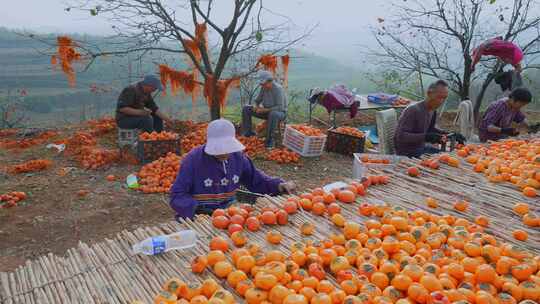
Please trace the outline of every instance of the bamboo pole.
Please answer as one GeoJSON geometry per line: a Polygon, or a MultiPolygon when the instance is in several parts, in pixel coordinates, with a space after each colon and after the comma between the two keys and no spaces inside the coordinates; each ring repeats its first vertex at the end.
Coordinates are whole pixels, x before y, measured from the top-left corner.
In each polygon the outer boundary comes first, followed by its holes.
{"type": "MultiPolygon", "coordinates": [[[[165,280],[171,277],[178,277],[187,282],[199,283],[206,278],[213,278],[237,297],[238,303],[242,301],[225,280],[217,278],[212,269],[205,270],[202,275],[194,275],[190,269],[191,260],[198,255],[204,254],[209,250],[208,241],[215,236],[223,236],[234,247],[225,230],[214,229],[210,216],[202,215],[193,220],[186,219],[179,222],[167,222],[154,227],[141,228],[131,232],[123,231],[113,240],[107,240],[90,246],[83,243],[68,251],[63,258],[51,254],[26,263],[13,272],[0,274],[0,303],[128,303],[136,299],[150,303],[165,280]],[[158,256],[144,256],[134,255],[131,249],[134,244],[151,236],[173,233],[183,229],[191,229],[197,232],[199,238],[194,248],[183,251],[174,251],[158,256]]],[[[355,204],[339,204],[347,220],[362,223],[369,218],[358,213],[359,203],[381,204],[390,203],[390,207],[402,207],[410,210],[421,209],[438,215],[447,214],[473,221],[475,216],[484,215],[492,222],[486,230],[503,241],[519,245],[537,254],[540,252],[540,235],[533,229],[522,225],[520,217],[513,214],[512,209],[516,202],[529,202],[534,212],[540,211],[537,201],[525,198],[509,184],[490,184],[483,175],[472,171],[472,166],[462,163],[459,169],[443,166],[438,170],[421,167],[422,175],[419,179],[408,176],[405,172],[408,166],[419,166],[419,161],[408,160],[391,168],[369,169],[370,174],[385,174],[391,176],[390,183],[385,186],[373,186],[368,189],[366,196],[358,198],[355,204]],[[525,243],[514,240],[507,229],[513,225],[529,232],[529,242],[525,243]],[[453,202],[464,199],[470,202],[470,209],[464,213],[453,210],[453,202]],[[439,201],[439,208],[433,209],[426,206],[425,199],[428,195],[439,201]]],[[[341,230],[332,223],[329,216],[316,216],[301,208],[297,213],[289,216],[289,224],[285,226],[273,226],[263,225],[258,232],[247,232],[250,241],[259,245],[266,250],[278,250],[288,255],[293,242],[311,240],[322,240],[341,230]],[[281,244],[271,245],[266,242],[266,234],[272,230],[280,231],[284,237],[281,244]],[[312,236],[302,236],[300,229],[303,223],[312,223],[316,228],[312,236]]],[[[282,207],[289,196],[275,197],[264,196],[258,199],[254,207],[259,212],[266,206],[282,207]]],[[[337,286],[334,276],[329,275],[328,279],[337,286]]],[[[352,180],[343,179],[346,183],[352,180]]]]}

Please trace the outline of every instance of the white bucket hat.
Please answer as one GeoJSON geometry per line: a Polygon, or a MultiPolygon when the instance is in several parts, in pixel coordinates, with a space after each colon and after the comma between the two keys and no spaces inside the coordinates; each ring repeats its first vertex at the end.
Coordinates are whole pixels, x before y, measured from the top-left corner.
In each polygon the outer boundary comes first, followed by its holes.
{"type": "Polygon", "coordinates": [[[233,153],[241,151],[245,149],[245,146],[236,139],[235,132],[235,128],[233,124],[229,121],[224,119],[213,120],[208,126],[207,131],[207,140],[204,152],[210,155],[221,155],[233,153]]]}

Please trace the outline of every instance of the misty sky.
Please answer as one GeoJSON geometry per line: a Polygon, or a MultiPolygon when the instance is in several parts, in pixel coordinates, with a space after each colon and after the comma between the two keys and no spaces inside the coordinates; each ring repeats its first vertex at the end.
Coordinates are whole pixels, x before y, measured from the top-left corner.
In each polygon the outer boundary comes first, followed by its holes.
{"type": "MultiPolygon", "coordinates": [[[[383,1],[376,1],[358,0],[265,0],[264,5],[274,12],[291,18],[294,23],[294,29],[299,31],[319,23],[312,36],[300,47],[319,54],[341,59],[347,58],[359,64],[358,54],[361,49],[361,45],[368,45],[373,43],[368,27],[376,23],[376,18],[384,15],[383,1]]],[[[91,17],[88,13],[78,12],[66,12],[64,9],[69,0],[12,0],[0,10],[0,25],[8,28],[27,29],[42,32],[82,32],[97,35],[104,35],[112,33],[110,23],[103,16],[91,17]]],[[[227,20],[230,12],[226,8],[213,11],[219,19],[227,20]]],[[[270,22],[279,22],[284,21],[282,17],[267,15],[266,20],[270,22]]],[[[217,0],[219,4],[227,6],[233,0],[217,0]]]]}

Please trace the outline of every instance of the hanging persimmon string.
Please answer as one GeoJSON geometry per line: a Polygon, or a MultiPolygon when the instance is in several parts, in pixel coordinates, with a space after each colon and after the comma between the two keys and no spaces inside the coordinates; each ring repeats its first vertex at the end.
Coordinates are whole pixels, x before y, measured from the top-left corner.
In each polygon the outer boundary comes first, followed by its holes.
{"type": "Polygon", "coordinates": [[[285,55],[281,56],[282,69],[283,73],[283,85],[286,89],[288,86],[288,71],[290,58],[289,55],[285,55]]]}
{"type": "Polygon", "coordinates": [[[221,79],[217,81],[216,87],[216,91],[214,91],[213,84],[215,79],[213,75],[207,73],[206,80],[204,86],[204,95],[210,108],[212,107],[212,103],[216,98],[219,102],[221,109],[224,109],[226,105],[226,101],[229,93],[230,88],[238,88],[240,85],[240,78],[236,77],[228,79],[221,79]]]}
{"type": "MultiPolygon", "coordinates": [[[[173,96],[176,96],[181,89],[185,94],[192,94],[196,93],[197,82],[194,77],[193,73],[188,72],[184,71],[178,71],[171,68],[166,65],[159,65],[159,70],[161,82],[165,89],[167,88],[167,84],[170,83],[171,92],[173,96]]],[[[198,96],[194,96],[195,99],[198,96]]]]}
{"type": "MultiPolygon", "coordinates": [[[[208,42],[207,27],[205,23],[195,25],[195,36],[194,40],[190,39],[183,39],[184,47],[191,52],[197,64],[201,64],[202,56],[200,45],[204,45],[206,50],[208,50],[208,42]]],[[[195,62],[190,57],[186,56],[186,61],[188,65],[190,70],[192,71],[193,79],[195,83],[199,81],[199,71],[196,66],[195,62]]],[[[192,116],[196,116],[196,104],[197,98],[200,94],[200,90],[198,86],[194,86],[193,90],[191,94],[192,98],[192,116]]]]}
{"type": "Polygon", "coordinates": [[[278,61],[276,56],[269,54],[265,54],[260,57],[257,63],[256,67],[261,67],[261,66],[266,70],[270,71],[274,76],[275,78],[278,66],[278,61]]]}
{"type": "MultiPolygon", "coordinates": [[[[278,71],[278,56],[273,55],[269,54],[264,54],[258,59],[256,67],[260,68],[262,67],[263,69],[271,72],[275,78],[278,71]]],[[[284,55],[279,57],[281,64],[282,73],[283,79],[283,86],[287,89],[288,83],[288,70],[290,59],[290,55],[284,55]]]]}
{"type": "Polygon", "coordinates": [[[208,50],[208,38],[207,25],[204,23],[200,24],[197,24],[195,28],[195,38],[198,43],[204,45],[206,50],[208,50]]]}
{"type": "MultiPolygon", "coordinates": [[[[202,55],[199,45],[204,45],[206,50],[208,50],[208,42],[207,27],[204,23],[202,24],[197,24],[195,27],[195,36],[194,40],[190,39],[184,39],[183,41],[184,45],[193,55],[197,63],[201,63],[202,55]]],[[[195,64],[190,60],[191,58],[187,57],[187,62],[190,67],[193,71],[194,74],[198,74],[198,70],[195,68],[195,64]]]]}
{"type": "MultiPolygon", "coordinates": [[[[191,72],[174,70],[166,65],[159,65],[159,71],[162,85],[166,89],[169,83],[171,92],[175,96],[180,89],[187,94],[191,94],[193,106],[192,109],[195,109],[195,103],[201,89],[199,85],[203,86],[203,93],[209,107],[211,109],[214,100],[218,101],[222,110],[225,107],[230,88],[238,88],[240,85],[240,78],[221,79],[216,81],[216,87],[214,88],[215,79],[213,74],[206,74],[204,84],[199,81],[199,71],[195,64],[201,64],[202,56],[202,52],[201,47],[204,46],[204,51],[208,52],[208,36],[206,24],[197,24],[195,27],[195,35],[194,39],[186,39],[182,40],[183,45],[186,50],[190,52],[193,56],[186,59],[191,72]]],[[[275,71],[277,69],[277,59],[274,58],[275,71]]]]}
{"type": "Polygon", "coordinates": [[[75,47],[77,47],[76,43],[74,43],[72,39],[66,36],[57,36],[57,53],[51,56],[51,63],[53,66],[53,68],[60,64],[63,72],[65,73],[68,79],[68,82],[71,87],[74,87],[76,82],[75,72],[72,66],[73,62],[81,60],[81,54],[76,51],[75,47]]]}

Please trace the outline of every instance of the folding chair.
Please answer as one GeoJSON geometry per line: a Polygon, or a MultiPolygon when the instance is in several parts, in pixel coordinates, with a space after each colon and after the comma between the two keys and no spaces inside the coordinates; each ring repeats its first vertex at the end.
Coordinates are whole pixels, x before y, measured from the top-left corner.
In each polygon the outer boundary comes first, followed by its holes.
{"type": "Polygon", "coordinates": [[[376,113],[376,119],[377,129],[379,140],[379,154],[395,154],[394,141],[394,137],[397,125],[397,113],[395,109],[388,109],[376,113]]]}

